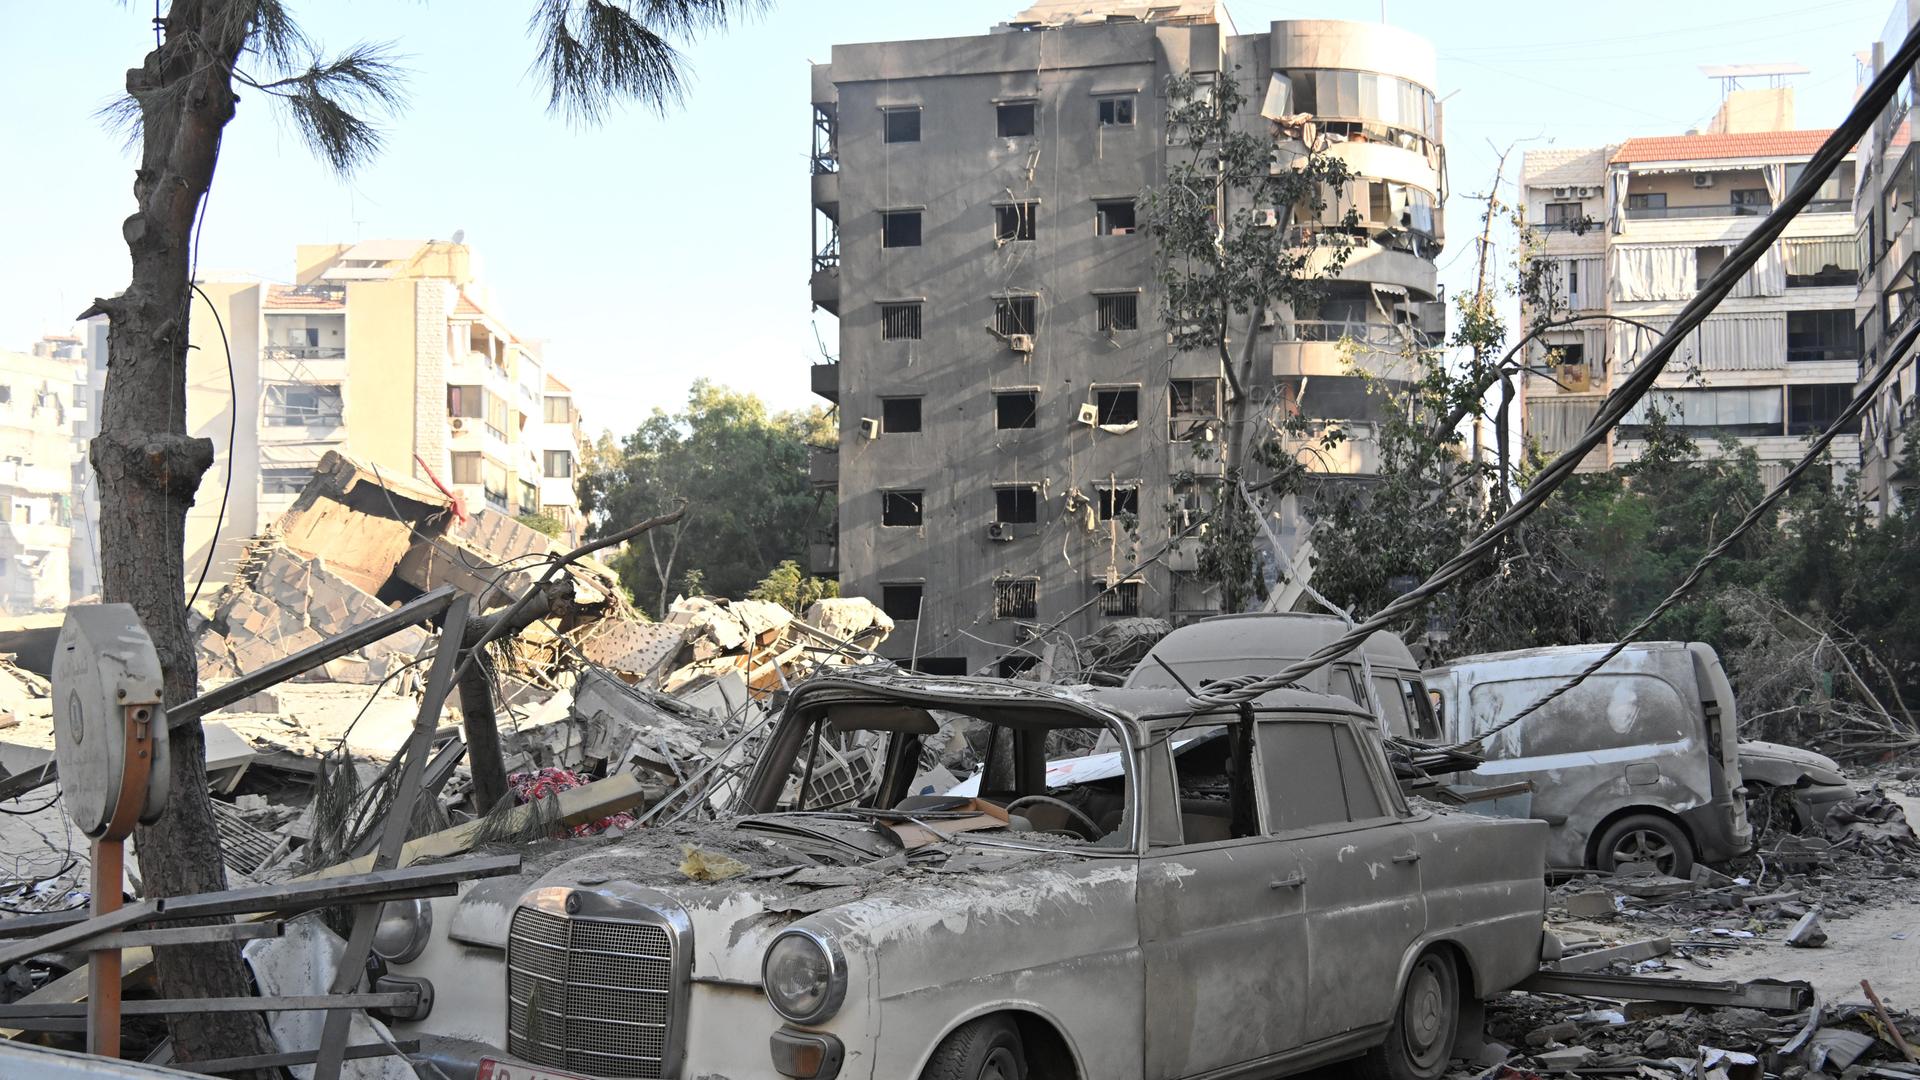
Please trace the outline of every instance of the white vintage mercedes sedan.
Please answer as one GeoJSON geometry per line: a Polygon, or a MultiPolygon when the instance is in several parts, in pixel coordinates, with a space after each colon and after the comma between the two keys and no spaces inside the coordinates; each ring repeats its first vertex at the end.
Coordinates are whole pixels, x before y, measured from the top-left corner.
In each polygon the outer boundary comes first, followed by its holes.
{"type": "Polygon", "coordinates": [[[393,926],[387,977],[431,983],[433,1007],[395,1026],[448,1068],[480,1063],[483,1076],[1007,1080],[1277,1076],[1356,1057],[1370,1077],[1429,1080],[1447,1070],[1462,1025],[1477,1033],[1478,1002],[1538,970],[1543,931],[1546,824],[1411,810],[1398,791],[1374,721],[1344,699],[1282,689],[1241,710],[1195,711],[1180,692],[1081,688],[857,671],[815,678],[795,689],[728,817],[717,823],[639,829],[535,859],[523,879],[485,882],[393,926]],[[957,789],[937,760],[957,743],[981,768],[957,789]],[[1122,750],[1072,757],[1107,732],[1122,750]]]}

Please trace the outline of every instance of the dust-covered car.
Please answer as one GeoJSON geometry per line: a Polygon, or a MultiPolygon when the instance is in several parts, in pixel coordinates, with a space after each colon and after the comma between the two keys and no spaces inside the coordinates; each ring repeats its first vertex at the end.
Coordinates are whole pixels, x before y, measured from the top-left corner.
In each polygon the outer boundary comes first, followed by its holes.
{"type": "Polygon", "coordinates": [[[1539,967],[1546,825],[1409,809],[1391,778],[1374,719],[1345,699],[1285,689],[1242,709],[1195,713],[1179,691],[1064,688],[1019,682],[855,673],[814,678],[795,690],[740,795],[738,814],[718,823],[641,829],[531,860],[530,880],[483,883],[417,923],[422,944],[387,975],[432,981],[439,1005],[397,1029],[455,1065],[447,1036],[473,1040],[516,1063],[596,1077],[1098,1078],[1280,1075],[1330,1061],[1363,1056],[1371,1074],[1408,1080],[1445,1072],[1462,1018],[1539,967]],[[930,748],[963,737],[982,766],[965,793],[926,792],[937,766],[930,748]],[[883,747],[877,770],[855,777],[842,767],[853,744],[883,747]],[[1110,732],[1121,750],[1070,757],[1110,732]]]}

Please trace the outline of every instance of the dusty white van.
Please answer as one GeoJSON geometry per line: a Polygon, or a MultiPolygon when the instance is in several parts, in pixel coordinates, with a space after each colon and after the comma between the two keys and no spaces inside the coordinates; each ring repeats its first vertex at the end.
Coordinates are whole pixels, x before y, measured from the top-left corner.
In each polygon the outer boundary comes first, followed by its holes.
{"type": "MultiPolygon", "coordinates": [[[[1683,878],[1697,861],[1717,862],[1745,853],[1753,843],[1740,772],[1737,715],[1732,688],[1713,649],[1702,643],[1654,642],[1632,644],[1598,673],[1519,723],[1496,733],[1481,746],[1487,761],[1473,772],[1452,778],[1454,783],[1491,786],[1531,781],[1530,815],[1552,826],[1548,860],[1553,868],[1613,870],[1638,865],[1683,878]]],[[[1611,646],[1606,643],[1536,649],[1463,657],[1424,673],[1448,742],[1484,734],[1588,666],[1611,646]]]]}

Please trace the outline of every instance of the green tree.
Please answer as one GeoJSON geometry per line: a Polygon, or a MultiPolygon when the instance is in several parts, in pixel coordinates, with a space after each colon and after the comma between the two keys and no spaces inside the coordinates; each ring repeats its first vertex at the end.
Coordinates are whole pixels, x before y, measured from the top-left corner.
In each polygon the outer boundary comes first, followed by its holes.
{"type": "Polygon", "coordinates": [[[1199,572],[1221,589],[1225,610],[1236,611],[1265,592],[1260,562],[1252,556],[1259,532],[1252,510],[1237,494],[1242,481],[1258,478],[1250,468],[1287,469],[1291,461],[1250,422],[1261,366],[1257,346],[1267,314],[1312,305],[1323,277],[1337,274],[1350,252],[1346,234],[1359,222],[1356,212],[1326,221],[1349,177],[1345,163],[1295,138],[1282,136],[1267,118],[1243,116],[1248,101],[1236,71],[1210,76],[1174,75],[1167,80],[1169,136],[1187,150],[1169,153],[1166,182],[1142,195],[1143,227],[1156,243],[1156,278],[1161,288],[1161,318],[1177,350],[1215,353],[1230,390],[1224,420],[1225,481],[1203,537],[1199,572]]]}
{"type": "Polygon", "coordinates": [[[808,576],[796,560],[784,560],[767,575],[748,595],[753,599],[778,603],[797,615],[803,613],[815,600],[839,597],[839,582],[833,579],[808,576]]]}
{"type": "MultiPolygon", "coordinates": [[[[336,56],[322,55],[281,0],[171,0],[155,20],[159,43],[126,77],[126,97],[115,113],[133,132],[141,156],[132,187],[137,206],[121,227],[133,262],[131,281],[117,296],[96,299],[78,318],[108,317],[108,366],[99,433],[89,448],[102,493],[100,529],[104,600],[131,604],[153,639],[165,672],[165,701],[170,708],[194,696],[198,679],[187,629],[183,540],[185,516],[214,457],[213,443],[186,434],[185,385],[196,222],[215,173],[222,138],[243,92],[284,105],[297,131],[326,165],[343,174],[368,161],[382,145],[379,121],[402,105],[400,74],[389,47],[361,45],[336,56]]],[[[593,121],[619,102],[633,101],[662,111],[682,94],[681,62],[669,39],[723,26],[763,0],[535,0],[531,31],[538,49],[537,73],[555,113],[593,121]]],[[[137,832],[143,878],[150,897],[224,889],[226,878],[205,777],[202,727],[191,721],[172,729],[172,797],[160,821],[137,832]]],[[[251,986],[233,943],[167,947],[155,951],[163,995],[174,998],[245,996],[251,986]]],[[[176,1062],[268,1053],[273,1045],[257,1013],[182,1014],[168,1019],[176,1062]]]]}
{"type": "Polygon", "coordinates": [[[700,380],[693,384],[684,410],[670,414],[658,408],[622,445],[619,455],[581,480],[583,507],[594,522],[589,535],[605,535],[684,503],[690,511],[672,528],[654,530],[612,560],[632,594],[662,616],[676,592],[709,591],[720,596],[746,596],[783,560],[804,558],[812,527],[827,512],[808,482],[808,447],[833,443],[832,421],[823,409],[771,414],[759,397],[700,380]]]}

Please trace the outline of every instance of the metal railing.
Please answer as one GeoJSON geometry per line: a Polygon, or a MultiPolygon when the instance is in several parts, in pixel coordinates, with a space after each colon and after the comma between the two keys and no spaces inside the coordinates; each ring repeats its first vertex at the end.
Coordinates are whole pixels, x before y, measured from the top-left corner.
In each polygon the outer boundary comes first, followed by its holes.
{"type": "Polygon", "coordinates": [[[263,347],[263,357],[270,360],[284,360],[343,359],[345,355],[345,347],[277,345],[269,345],[263,347]]]}
{"type": "Polygon", "coordinates": [[[1361,345],[1398,349],[1410,344],[1422,349],[1438,347],[1438,336],[1411,326],[1347,320],[1293,320],[1280,322],[1275,328],[1277,340],[1295,343],[1335,343],[1349,339],[1361,345]]]}
{"type": "Polygon", "coordinates": [[[1722,204],[1663,206],[1628,206],[1625,213],[1629,219],[1673,219],[1748,216],[1763,217],[1771,211],[1771,206],[1726,203],[1722,204]]]}

